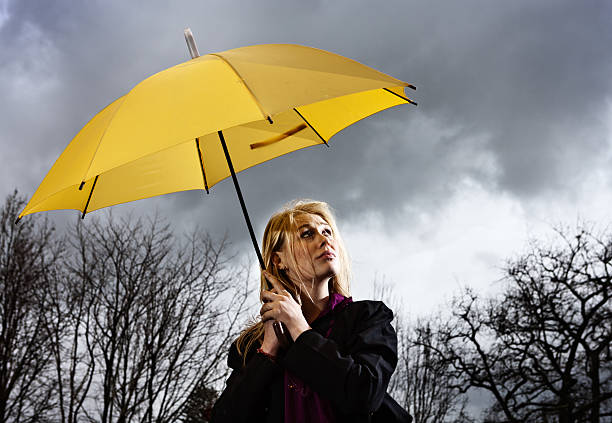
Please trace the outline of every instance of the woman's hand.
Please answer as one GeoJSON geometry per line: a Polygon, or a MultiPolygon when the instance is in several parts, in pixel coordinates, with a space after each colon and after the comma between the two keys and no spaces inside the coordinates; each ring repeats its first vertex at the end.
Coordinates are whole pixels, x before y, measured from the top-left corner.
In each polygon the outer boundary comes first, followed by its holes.
{"type": "Polygon", "coordinates": [[[264,291],[262,295],[264,303],[260,311],[265,329],[264,344],[269,331],[271,332],[270,336],[274,335],[274,330],[271,323],[275,320],[284,323],[294,341],[299,335],[310,328],[302,312],[301,306],[295,300],[288,291],[285,290],[280,283],[274,276],[267,272],[263,271],[265,278],[272,284],[273,288],[271,291],[264,291]]]}

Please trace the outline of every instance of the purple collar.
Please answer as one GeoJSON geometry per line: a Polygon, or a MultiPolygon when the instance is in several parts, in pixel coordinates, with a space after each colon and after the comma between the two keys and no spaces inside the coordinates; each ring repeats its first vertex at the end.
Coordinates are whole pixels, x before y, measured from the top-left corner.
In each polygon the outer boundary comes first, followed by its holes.
{"type": "Polygon", "coordinates": [[[352,297],[345,297],[338,293],[332,293],[329,297],[328,301],[325,307],[317,317],[312,323],[314,323],[321,318],[332,311],[336,309],[341,310],[347,306],[348,304],[352,303],[352,297]]]}

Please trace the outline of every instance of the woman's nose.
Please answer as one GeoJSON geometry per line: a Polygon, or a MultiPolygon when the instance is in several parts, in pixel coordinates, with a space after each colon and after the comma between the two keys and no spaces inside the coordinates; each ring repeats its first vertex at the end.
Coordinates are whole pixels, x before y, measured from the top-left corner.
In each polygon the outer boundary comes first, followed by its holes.
{"type": "Polygon", "coordinates": [[[326,245],[328,242],[328,238],[323,234],[319,232],[317,234],[319,245],[322,246],[326,245]]]}

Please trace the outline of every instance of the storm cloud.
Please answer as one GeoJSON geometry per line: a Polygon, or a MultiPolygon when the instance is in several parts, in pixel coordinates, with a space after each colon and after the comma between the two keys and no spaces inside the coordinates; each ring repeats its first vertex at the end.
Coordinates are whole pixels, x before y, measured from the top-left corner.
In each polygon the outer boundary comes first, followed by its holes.
{"type": "MultiPolygon", "coordinates": [[[[334,1],[182,2],[58,1],[0,1],[0,141],[2,146],[1,191],[4,196],[15,188],[30,196],[67,143],[93,115],[147,76],[189,59],[182,31],[191,26],[201,54],[260,43],[297,43],[325,49],[351,58],[417,86],[419,90],[407,92],[420,105],[396,107],[365,119],[336,135],[329,146],[308,148],[258,166],[238,175],[249,209],[259,233],[270,213],[292,198],[307,197],[329,201],[348,227],[375,216],[382,224],[363,230],[411,232],[424,224],[441,227],[437,220],[469,184],[493,197],[523,204],[575,197],[594,172],[603,175],[603,191],[610,193],[610,167],[612,6],[606,1],[426,1],[334,1]]],[[[239,246],[248,242],[232,184],[226,180],[213,188],[210,196],[197,192],[178,193],[117,207],[118,212],[137,210],[138,214],[155,209],[183,228],[197,224],[218,235],[226,231],[239,246]]]]}

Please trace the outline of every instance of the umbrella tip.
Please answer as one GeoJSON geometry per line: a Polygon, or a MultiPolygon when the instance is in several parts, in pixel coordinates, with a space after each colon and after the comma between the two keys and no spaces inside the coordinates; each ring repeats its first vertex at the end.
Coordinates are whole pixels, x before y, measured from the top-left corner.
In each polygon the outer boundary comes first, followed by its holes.
{"type": "Polygon", "coordinates": [[[200,56],[194,39],[193,34],[190,28],[185,28],[184,33],[185,39],[192,59],[194,59],[200,56]]]}
{"type": "Polygon", "coordinates": [[[16,225],[19,223],[22,218],[20,215],[19,218],[18,216],[14,223],[16,225]]]}
{"type": "Polygon", "coordinates": [[[85,183],[86,182],[82,181],[79,186],[79,190],[82,190],[85,183]]]}
{"type": "Polygon", "coordinates": [[[413,84],[409,84],[406,86],[414,90],[418,89],[415,87],[417,86],[411,85],[413,84]]]}

